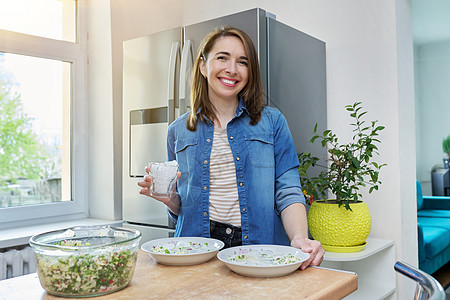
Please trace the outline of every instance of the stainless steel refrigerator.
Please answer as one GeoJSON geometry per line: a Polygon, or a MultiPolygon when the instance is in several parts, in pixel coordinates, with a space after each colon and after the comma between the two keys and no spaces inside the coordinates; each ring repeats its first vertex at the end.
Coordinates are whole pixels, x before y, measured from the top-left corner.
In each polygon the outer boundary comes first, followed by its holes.
{"type": "Polygon", "coordinates": [[[278,108],[286,117],[298,152],[308,151],[322,157],[326,154],[320,145],[309,143],[315,123],[318,123],[321,130],[326,128],[326,76],[325,43],[315,38],[277,21],[274,15],[258,8],[195,24],[181,27],[130,40],[124,42],[123,47],[123,214],[124,226],[135,227],[143,233],[142,242],[156,238],[172,236],[175,226],[169,222],[165,206],[157,201],[139,194],[137,183],[145,175],[144,167],[151,161],[163,161],[167,159],[166,144],[166,133],[169,124],[180,115],[189,110],[189,76],[197,50],[204,36],[218,26],[229,25],[240,28],[249,34],[257,48],[261,70],[261,75],[266,95],[267,104],[278,108]]]}

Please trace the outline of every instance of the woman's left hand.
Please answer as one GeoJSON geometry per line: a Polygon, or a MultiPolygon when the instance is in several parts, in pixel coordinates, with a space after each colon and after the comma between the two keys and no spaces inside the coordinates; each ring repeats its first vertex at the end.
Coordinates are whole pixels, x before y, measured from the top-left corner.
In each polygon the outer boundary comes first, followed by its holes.
{"type": "Polygon", "coordinates": [[[306,238],[298,238],[300,239],[295,239],[291,241],[291,246],[301,249],[304,252],[309,254],[310,258],[303,262],[299,269],[303,270],[306,269],[309,265],[314,266],[319,266],[322,262],[325,251],[322,247],[321,243],[319,241],[313,240],[306,238]]]}

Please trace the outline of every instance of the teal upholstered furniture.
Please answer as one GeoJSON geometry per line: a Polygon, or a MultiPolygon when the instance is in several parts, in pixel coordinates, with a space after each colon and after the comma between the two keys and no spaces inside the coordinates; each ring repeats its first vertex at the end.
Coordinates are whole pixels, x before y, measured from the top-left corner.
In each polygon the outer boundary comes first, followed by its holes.
{"type": "Polygon", "coordinates": [[[417,181],[417,211],[418,233],[419,259],[419,268],[426,273],[431,274],[447,263],[450,259],[450,197],[438,196],[423,196],[421,186],[419,181],[417,181]]]}

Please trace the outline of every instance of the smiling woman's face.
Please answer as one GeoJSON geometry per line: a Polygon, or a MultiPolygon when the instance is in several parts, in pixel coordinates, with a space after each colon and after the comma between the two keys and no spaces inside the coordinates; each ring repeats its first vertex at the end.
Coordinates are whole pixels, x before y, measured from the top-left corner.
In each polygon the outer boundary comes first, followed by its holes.
{"type": "Polygon", "coordinates": [[[207,77],[209,97],[212,102],[221,101],[237,101],[239,92],[245,87],[248,81],[248,59],[243,44],[239,38],[232,36],[218,38],[217,40],[209,53],[206,62],[202,61],[200,66],[202,74],[207,77]]]}

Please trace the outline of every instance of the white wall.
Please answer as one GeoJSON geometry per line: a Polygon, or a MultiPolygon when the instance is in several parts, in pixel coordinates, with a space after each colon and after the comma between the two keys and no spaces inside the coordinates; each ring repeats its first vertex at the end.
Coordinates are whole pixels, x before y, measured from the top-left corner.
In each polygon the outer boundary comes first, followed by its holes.
{"type": "MultiPolygon", "coordinates": [[[[113,103],[114,142],[107,142],[114,150],[114,173],[121,173],[121,143],[122,41],[128,39],[181,25],[185,25],[256,7],[260,7],[276,15],[278,20],[326,42],[327,48],[327,79],[328,125],[345,140],[352,134],[347,131],[349,121],[344,106],[360,99],[369,112],[368,117],[378,121],[387,128],[380,136],[381,141],[379,161],[389,164],[380,175],[383,184],[378,192],[364,197],[370,208],[373,220],[371,236],[396,240],[397,258],[417,266],[416,202],[415,188],[414,111],[413,64],[411,22],[411,5],[409,0],[372,0],[364,1],[350,0],[336,1],[278,0],[244,1],[230,0],[226,2],[215,0],[168,0],[164,1],[122,0],[109,0],[111,5],[112,98],[97,99],[110,107],[113,103]]],[[[400,283],[398,297],[407,299],[410,287],[404,289],[400,283]]],[[[122,194],[116,187],[114,197],[117,204],[122,194]]]]}
{"type": "MultiPolygon", "coordinates": [[[[417,215],[415,173],[416,167],[413,160],[416,155],[415,150],[415,132],[414,128],[415,122],[414,116],[415,111],[414,102],[414,74],[411,15],[412,15],[411,1],[405,1],[401,0],[395,2],[396,8],[396,29],[398,102],[397,121],[396,126],[398,126],[398,148],[394,148],[388,149],[385,155],[390,155],[395,152],[395,160],[399,159],[398,169],[391,169],[388,171],[399,170],[399,183],[392,182],[390,188],[395,188],[392,184],[396,184],[400,192],[398,203],[393,208],[395,211],[392,217],[396,219],[395,223],[400,229],[395,231],[397,251],[397,260],[401,260],[412,264],[418,267],[417,215]]],[[[413,281],[402,276],[397,276],[402,279],[398,281],[398,299],[411,299],[416,286],[413,281]]],[[[383,209],[378,210],[378,217],[383,220],[383,209]]],[[[392,199],[389,194],[385,194],[385,200],[389,201],[392,199]]],[[[385,225],[383,231],[391,229],[385,225]]],[[[383,226],[382,222],[378,225],[383,226]]]]}
{"type": "Polygon", "coordinates": [[[88,192],[90,216],[105,219],[121,219],[121,209],[119,205],[119,199],[115,198],[115,174],[113,145],[114,137],[113,125],[115,122],[113,118],[113,104],[112,100],[113,94],[111,46],[111,22],[109,1],[101,0],[99,1],[89,1],[87,7],[87,13],[89,33],[88,40],[88,91],[89,95],[88,104],[89,114],[88,118],[89,145],[88,149],[89,155],[89,185],[88,192]]]}
{"type": "Polygon", "coordinates": [[[448,83],[450,82],[450,41],[444,41],[435,43],[427,44],[416,47],[415,50],[416,104],[417,109],[416,132],[417,140],[416,144],[417,150],[417,178],[422,184],[425,195],[431,195],[431,173],[432,167],[438,164],[442,165],[442,159],[446,156],[442,149],[442,140],[450,134],[450,87],[448,83]]]}

